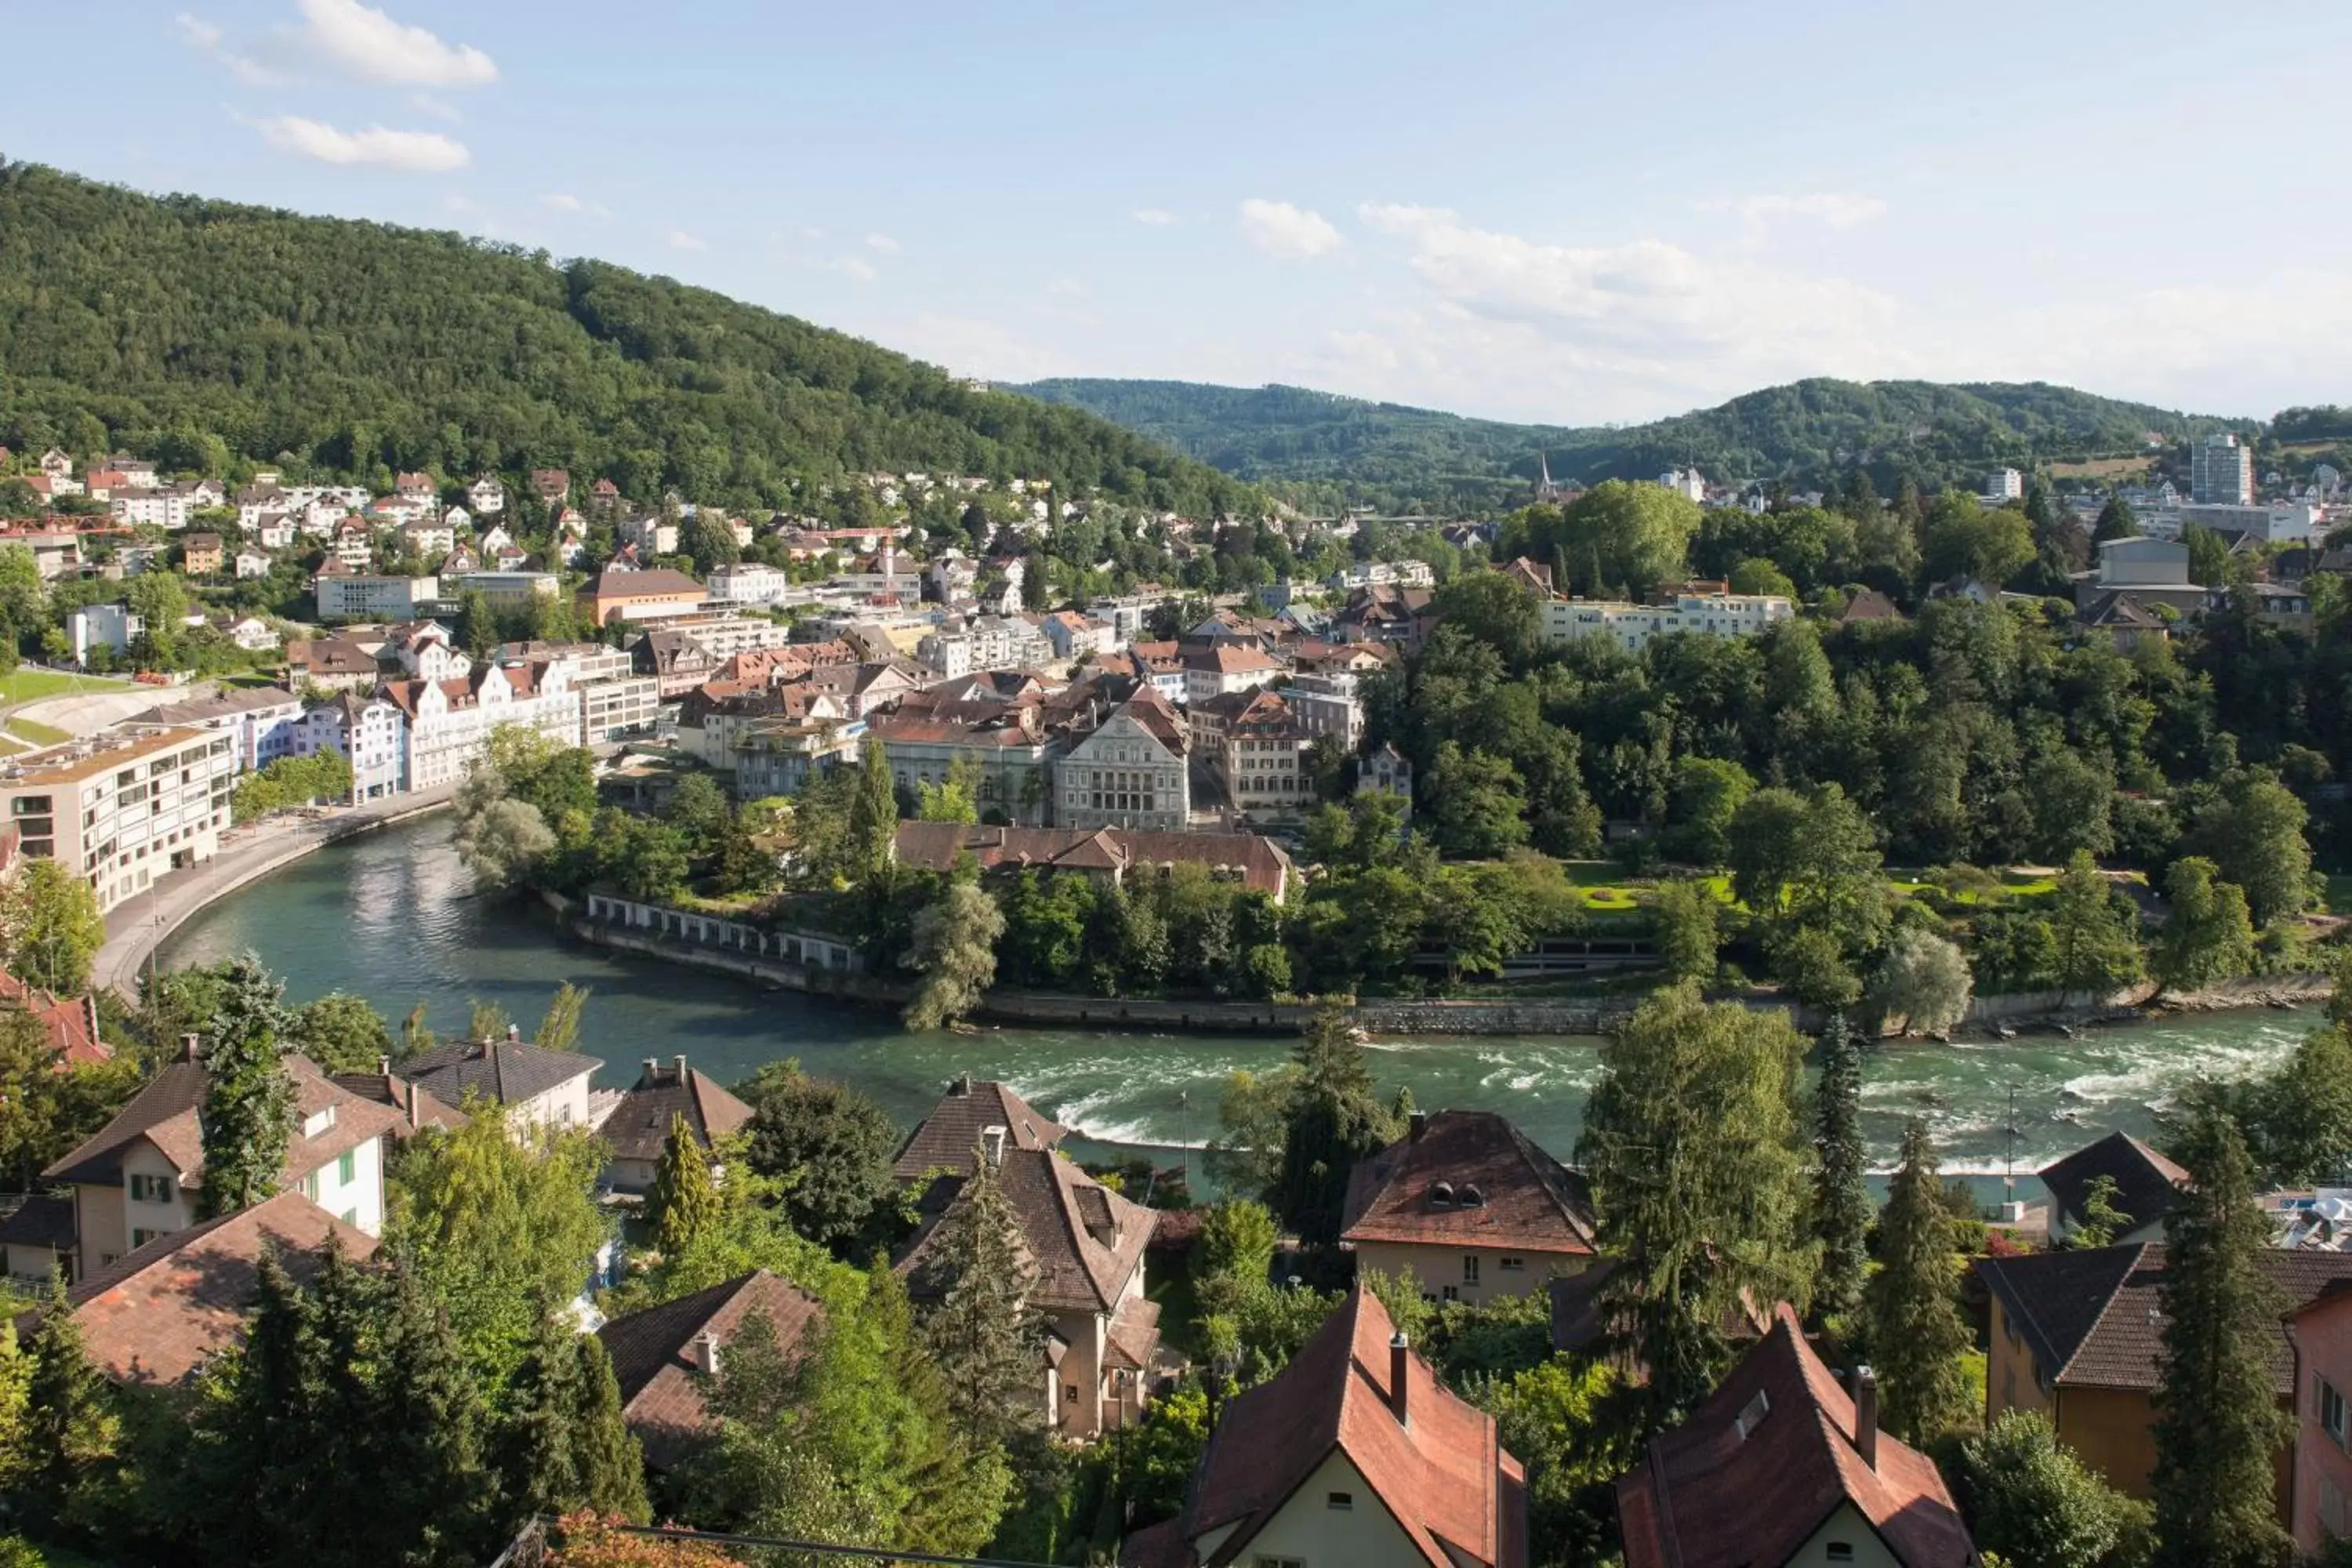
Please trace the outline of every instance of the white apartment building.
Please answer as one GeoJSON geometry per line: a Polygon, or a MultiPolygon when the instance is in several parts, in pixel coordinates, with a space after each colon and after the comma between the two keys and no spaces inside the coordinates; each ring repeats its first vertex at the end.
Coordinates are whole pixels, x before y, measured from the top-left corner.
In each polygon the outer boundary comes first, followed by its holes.
{"type": "Polygon", "coordinates": [[[1185,674],[1184,700],[1193,706],[1213,698],[1268,684],[1286,671],[1286,664],[1255,646],[1235,642],[1223,642],[1206,647],[1188,646],[1179,650],[1185,674]]]}
{"type": "Polygon", "coordinates": [[[1702,502],[1706,500],[1706,482],[1700,472],[1695,468],[1686,469],[1675,468],[1662,474],[1658,482],[1664,488],[1695,503],[1702,502]]]}
{"type": "Polygon", "coordinates": [[[167,871],[212,859],[230,815],[230,796],[238,765],[234,737],[192,729],[173,728],[47,749],[0,763],[0,801],[27,858],[54,859],[92,886],[103,913],[144,889],[167,871]]]}
{"type": "Polygon", "coordinates": [[[1087,829],[1109,827],[1172,832],[1188,830],[1191,805],[1187,763],[1183,753],[1140,720],[1129,703],[1120,707],[1055,763],[1055,826],[1087,829]]]}
{"type": "Polygon", "coordinates": [[[1337,737],[1344,750],[1352,753],[1362,738],[1363,718],[1357,675],[1347,670],[1298,675],[1280,691],[1302,731],[1311,739],[1328,734],[1337,737]]]}
{"type": "Polygon", "coordinates": [[[768,605],[782,600],[793,586],[786,572],[759,562],[718,566],[709,573],[705,584],[710,599],[730,603],[768,605]]]}
{"type": "Polygon", "coordinates": [[[943,628],[921,638],[917,647],[917,658],[950,679],[983,671],[1030,668],[1052,658],[1052,645],[1042,633],[1020,620],[982,615],[961,629],[943,628]]]}
{"type": "Polygon", "coordinates": [[[110,514],[116,522],[130,526],[151,526],[175,531],[186,528],[194,506],[190,493],[175,489],[116,489],[109,502],[110,514]]]}
{"type": "Polygon", "coordinates": [[[406,721],[400,707],[384,699],[346,692],[305,710],[294,731],[298,755],[311,755],[321,750],[333,750],[343,755],[352,767],[354,805],[405,792],[407,785],[406,721]]]}
{"type": "Polygon", "coordinates": [[[92,648],[103,647],[119,655],[144,630],[143,618],[131,612],[125,604],[93,604],[72,612],[68,618],[67,629],[75,662],[87,667],[92,648]]]}
{"type": "Polygon", "coordinates": [[[616,525],[615,536],[624,546],[635,546],[643,557],[676,555],[678,545],[678,526],[656,515],[625,519],[616,525]]]}
{"type": "Polygon", "coordinates": [[[490,476],[484,476],[472,482],[467,489],[467,504],[477,516],[495,516],[504,511],[506,501],[505,490],[499,481],[490,476]]]}
{"type": "Polygon", "coordinates": [[[2021,499],[2024,492],[2024,478],[2020,471],[2011,468],[2002,468],[1987,476],[1982,493],[1982,500],[1997,503],[2021,499]]]}
{"type": "Polygon", "coordinates": [[[583,706],[575,663],[564,658],[476,665],[449,646],[442,627],[429,625],[417,629],[394,648],[409,678],[383,683],[379,695],[397,707],[406,726],[406,788],[420,792],[464,778],[484,752],[492,731],[503,724],[520,725],[569,747],[583,744],[583,706]]]}
{"type": "Polygon", "coordinates": [[[2210,437],[2191,448],[2190,501],[2200,503],[2244,506],[2252,503],[2255,496],[2252,450],[2233,433],[2224,432],[2210,437]]]}
{"type": "Polygon", "coordinates": [[[720,661],[739,653],[786,646],[793,639],[791,627],[763,617],[724,613],[698,612],[691,614],[665,616],[649,623],[663,630],[682,633],[720,661]]]}
{"type": "Polygon", "coordinates": [[[1327,580],[1326,586],[1336,594],[1347,595],[1361,588],[1384,585],[1429,587],[1434,585],[1433,570],[1425,563],[1415,559],[1399,562],[1354,563],[1337,571],[1327,580]]]}
{"type": "Polygon", "coordinates": [[[416,618],[420,606],[439,599],[439,582],[436,576],[403,577],[321,573],[312,581],[319,616],[322,621],[407,621],[416,618]]]}
{"type": "Polygon", "coordinates": [[[583,681],[579,687],[582,706],[583,742],[589,744],[607,743],[654,731],[659,714],[659,679],[653,676],[631,676],[619,679],[583,681]]]}
{"type": "Polygon", "coordinates": [[[270,687],[226,692],[215,697],[160,707],[148,716],[148,723],[203,730],[228,735],[234,740],[239,771],[257,771],[285,756],[306,754],[299,738],[304,712],[300,699],[289,689],[270,687]]]}
{"type": "Polygon", "coordinates": [[[399,531],[405,546],[425,563],[436,563],[456,547],[457,531],[447,521],[427,516],[404,524],[399,531]]]}
{"type": "Polygon", "coordinates": [[[1784,596],[1722,594],[1682,594],[1670,605],[1655,605],[1579,598],[1547,601],[1543,606],[1545,637],[1551,642],[1570,641],[1595,636],[1612,637],[1629,651],[1639,651],[1655,637],[1679,633],[1750,637],[1794,615],[1790,601],[1784,596]]]}

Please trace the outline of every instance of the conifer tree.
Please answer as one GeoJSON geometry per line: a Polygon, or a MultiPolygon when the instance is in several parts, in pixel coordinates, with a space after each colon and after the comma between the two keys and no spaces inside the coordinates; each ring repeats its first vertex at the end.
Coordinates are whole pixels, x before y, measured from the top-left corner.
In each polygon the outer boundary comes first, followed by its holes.
{"type": "Polygon", "coordinates": [[[403,1263],[394,1268],[383,1292],[381,1360],[375,1370],[374,1427],[369,1441],[371,1485],[363,1542],[372,1539],[370,1562],[445,1563],[483,1561],[497,1551],[490,1502],[493,1485],[484,1459],[482,1396],[441,1306],[427,1294],[415,1270],[403,1263]]]}
{"type": "Polygon", "coordinates": [[[719,1197],[711,1178],[709,1155],[681,1112],[675,1114],[655,1174],[647,1206],[651,1210],[657,1246],[666,1257],[679,1257],[719,1213],[719,1197]]]}
{"type": "Polygon", "coordinates": [[[590,1332],[572,1337],[578,1365],[574,1382],[577,1404],[573,1415],[573,1447],[581,1503],[599,1512],[641,1522],[651,1518],[641,1447],[625,1425],[623,1400],[611,1359],[599,1337],[590,1332]]]}
{"type": "Polygon", "coordinates": [[[212,1043],[205,1058],[208,1086],[200,1111],[205,1169],[196,1197],[203,1218],[235,1213],[276,1194],[289,1142],[298,1127],[295,1089],[280,1058],[292,1024],[281,990],[252,953],[231,960],[222,973],[219,1005],[212,1020],[212,1043]]]}
{"type": "Polygon", "coordinates": [[[1344,1014],[1333,1008],[1318,1015],[1291,1058],[1297,1070],[1286,1104],[1282,1165],[1269,1203],[1288,1227],[1308,1243],[1328,1244],[1337,1240],[1350,1172],[1357,1162],[1379,1151],[1402,1131],[1379,1100],[1364,1054],[1344,1014]]]}
{"type": "Polygon", "coordinates": [[[949,1411],[958,1428],[988,1440],[1001,1440],[1037,1423],[1041,1324],[1028,1303],[1036,1268],[1020,1237],[1017,1215],[1001,1184],[1000,1173],[983,1149],[974,1148],[972,1173],[934,1232],[923,1272],[940,1293],[924,1321],[924,1338],[947,1381],[949,1411]]]}
{"type": "Polygon", "coordinates": [[[1866,1152],[1860,1122],[1862,1059],[1843,1012],[1835,1012],[1822,1038],[1820,1076],[1815,1093],[1814,1137],[1815,1153],[1812,1231],[1822,1250],[1813,1294],[1813,1310],[1824,1320],[1852,1313],[1860,1305],[1867,1262],[1867,1234],[1872,1213],[1864,1184],[1866,1152]]]}
{"type": "Polygon", "coordinates": [[[878,737],[869,735],[861,752],[860,765],[847,816],[847,830],[852,875],[862,883],[885,876],[895,863],[895,843],[898,816],[898,804],[886,749],[878,737]]]}
{"type": "Polygon", "coordinates": [[[1869,1280],[1866,1296],[1870,1343],[1885,1397],[1885,1426],[1917,1447],[1967,1424],[1971,1404],[1960,1359],[1973,1341],[1962,1311],[1952,1212],[1944,1197],[1936,1150],[1924,1121],[1914,1117],[1906,1126],[1901,1160],[1880,1225],[1879,1271],[1869,1280]]]}
{"type": "Polygon", "coordinates": [[[2260,1267],[2272,1233],[2253,1198],[2252,1163],[2235,1121],[2209,1104],[2189,1123],[2176,1152],[2194,1178],[2165,1221],[2167,1257],[2160,1295],[2165,1320],[2157,1394],[2155,1492],[2159,1568],[2262,1568],[2285,1560],[2290,1547],[2276,1521],[2274,1459],[2293,1424],[2276,1406],[2271,1353],[2285,1301],[2260,1267]]]}
{"type": "Polygon", "coordinates": [[[30,1348],[32,1365],[27,1384],[23,1450],[24,1497],[36,1521],[52,1525],[69,1515],[75,1491],[100,1468],[114,1458],[122,1441],[122,1423],[112,1388],[87,1355],[80,1326],[69,1307],[61,1279],[54,1281],[30,1348]]]}
{"type": "Polygon", "coordinates": [[[572,1422],[580,1402],[580,1359],[571,1342],[582,1337],[558,1310],[541,1310],[536,1334],[509,1391],[509,1415],[499,1446],[506,1506],[515,1520],[561,1514],[583,1504],[579,1458],[572,1422]]]}

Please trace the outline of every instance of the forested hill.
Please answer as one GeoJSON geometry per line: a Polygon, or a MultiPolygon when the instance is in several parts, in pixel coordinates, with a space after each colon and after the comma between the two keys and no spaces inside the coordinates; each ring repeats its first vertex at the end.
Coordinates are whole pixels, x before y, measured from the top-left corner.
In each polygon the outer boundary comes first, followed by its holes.
{"type": "Polygon", "coordinates": [[[1201,514],[1247,504],[1247,487],[1100,417],[1006,393],[974,391],[940,371],[855,338],[666,279],[438,233],[322,218],[184,196],[155,198],[19,163],[0,165],[0,443],[37,450],[53,442],[81,452],[225,441],[230,455],[366,477],[425,468],[450,477],[559,465],[646,499],[673,485],[688,498],[741,506],[786,500],[795,479],[879,469],[1053,478],[1064,485],[1201,514]]]}
{"type": "Polygon", "coordinates": [[[1278,385],[1249,389],[1168,381],[1051,380],[1019,389],[1039,398],[1098,413],[1243,479],[1278,484],[1317,501],[1387,507],[1509,504],[1526,499],[1544,453],[1556,478],[1589,483],[1610,478],[1650,478],[1669,468],[1696,466],[1711,479],[1811,482],[1864,462],[1888,494],[1906,474],[1928,489],[1954,482],[1973,486],[1987,468],[2034,459],[2138,455],[2149,432],[2175,439],[2231,422],[2192,416],[2042,384],[1853,383],[1817,378],[1752,393],[1717,407],[1631,427],[1572,427],[1501,423],[1278,385]]]}

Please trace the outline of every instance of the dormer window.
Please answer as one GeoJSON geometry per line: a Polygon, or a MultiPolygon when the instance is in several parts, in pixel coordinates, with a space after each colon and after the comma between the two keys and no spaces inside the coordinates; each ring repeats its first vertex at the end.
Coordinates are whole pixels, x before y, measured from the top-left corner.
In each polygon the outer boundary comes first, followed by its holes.
{"type": "Polygon", "coordinates": [[[303,1135],[306,1139],[318,1137],[336,1125],[336,1107],[331,1104],[307,1116],[303,1125],[303,1135]]]}
{"type": "Polygon", "coordinates": [[[1429,1202],[1432,1208],[1449,1209],[1454,1206],[1454,1193],[1451,1184],[1441,1180],[1433,1183],[1429,1189],[1429,1202]]]}
{"type": "Polygon", "coordinates": [[[1485,1201],[1483,1194],[1479,1188],[1474,1184],[1465,1184],[1459,1190],[1458,1202],[1460,1207],[1466,1208],[1477,1208],[1485,1206],[1485,1201]]]}
{"type": "Polygon", "coordinates": [[[1760,1388],[1743,1407],[1735,1421],[1735,1432],[1742,1442],[1754,1431],[1769,1413],[1770,1407],[1768,1393],[1760,1388]]]}

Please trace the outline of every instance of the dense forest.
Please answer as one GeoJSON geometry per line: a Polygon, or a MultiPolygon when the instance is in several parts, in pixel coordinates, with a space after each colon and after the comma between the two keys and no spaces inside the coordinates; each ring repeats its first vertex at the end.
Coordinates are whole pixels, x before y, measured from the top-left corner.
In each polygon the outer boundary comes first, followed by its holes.
{"type": "Polygon", "coordinates": [[[560,466],[649,500],[672,486],[689,498],[740,507],[784,503],[842,471],[912,470],[1053,479],[1068,489],[1202,515],[1247,506],[1254,498],[1233,479],[1089,414],[969,387],[943,372],[844,334],[657,277],[441,233],[330,219],[184,196],[157,198],[21,163],[0,165],[0,442],[27,449],[187,451],[189,468],[225,458],[364,479],[419,468],[452,477],[560,466]]]}
{"type": "Polygon", "coordinates": [[[1652,479],[1668,468],[1696,467],[1711,479],[1817,485],[1860,466],[1889,494],[1905,478],[1929,491],[1955,484],[1974,489],[1987,468],[2048,459],[2140,454],[2150,432],[2175,442],[2231,423],[2112,400],[2051,384],[1871,383],[1813,379],[1748,394],[1719,406],[1629,428],[1511,425],[1277,385],[1249,389],[1160,381],[1053,380],[1021,388],[1034,396],[1096,412],[1241,478],[1282,488],[1309,504],[1448,509],[1506,506],[1526,500],[1546,453],[1554,477],[1589,484],[1612,478],[1652,479]]]}

